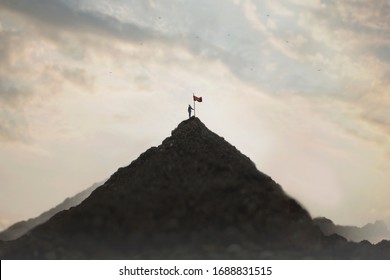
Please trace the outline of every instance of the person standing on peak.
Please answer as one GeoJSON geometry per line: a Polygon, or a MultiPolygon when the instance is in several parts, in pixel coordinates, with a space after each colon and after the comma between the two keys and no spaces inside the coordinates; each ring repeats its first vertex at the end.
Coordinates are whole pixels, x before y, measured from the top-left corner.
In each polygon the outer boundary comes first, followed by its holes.
{"type": "Polygon", "coordinates": [[[194,110],[189,104],[188,107],[189,118],[191,118],[192,109],[193,110],[194,110]]]}

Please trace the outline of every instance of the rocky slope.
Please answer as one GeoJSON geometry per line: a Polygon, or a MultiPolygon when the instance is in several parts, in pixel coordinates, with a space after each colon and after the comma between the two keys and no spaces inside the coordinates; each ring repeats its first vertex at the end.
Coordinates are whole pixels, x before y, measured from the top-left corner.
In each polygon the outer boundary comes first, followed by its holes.
{"type": "Polygon", "coordinates": [[[102,186],[98,188],[80,205],[59,213],[18,240],[6,242],[0,246],[0,256],[4,259],[138,259],[269,259],[330,258],[385,258],[389,256],[388,244],[382,244],[380,250],[369,244],[353,244],[336,235],[325,237],[313,223],[309,213],[294,200],[285,194],[281,187],[268,176],[258,171],[252,161],[223,139],[211,131],[196,117],[182,122],[160,146],[151,148],[141,155],[128,166],[121,168],[102,186]]]}
{"type": "Polygon", "coordinates": [[[39,225],[47,221],[56,214],[61,211],[66,210],[79,204],[86,198],[98,187],[104,183],[102,182],[100,183],[96,183],[92,185],[92,186],[70,198],[66,198],[63,202],[54,207],[38,216],[39,217],[32,218],[26,221],[21,221],[14,224],[9,227],[0,233],[0,241],[7,241],[16,239],[27,233],[29,231],[39,225]]]}

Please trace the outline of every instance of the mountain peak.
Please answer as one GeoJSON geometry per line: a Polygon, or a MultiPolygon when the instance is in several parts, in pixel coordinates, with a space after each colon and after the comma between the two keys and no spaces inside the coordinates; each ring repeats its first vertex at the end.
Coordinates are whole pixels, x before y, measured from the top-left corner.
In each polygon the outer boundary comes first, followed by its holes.
{"type": "Polygon", "coordinates": [[[179,124],[177,128],[172,131],[171,136],[176,139],[182,138],[187,139],[202,139],[205,137],[210,136],[210,133],[211,134],[215,136],[217,135],[215,134],[209,130],[203,122],[198,118],[193,116],[193,117],[183,121],[179,124]]]}
{"type": "Polygon", "coordinates": [[[237,253],[225,251],[234,244],[241,248],[239,254],[253,258],[253,246],[261,247],[279,243],[292,245],[303,242],[306,244],[318,242],[320,235],[319,230],[311,224],[311,219],[307,211],[283,192],[282,188],[269,177],[257,170],[253,162],[221,137],[211,131],[197,118],[193,117],[180,123],[164,141],[159,146],[148,149],[129,165],[118,169],[103,186],[98,188],[78,206],[59,213],[47,222],[31,231],[28,235],[10,244],[5,256],[35,258],[99,258],[104,251],[104,258],[187,258],[191,257],[212,258],[238,257],[237,253]],[[63,252],[57,248],[67,248],[63,252]]]}
{"type": "Polygon", "coordinates": [[[177,128],[172,131],[172,136],[184,136],[188,135],[189,136],[193,134],[191,133],[201,133],[203,129],[204,130],[208,130],[206,126],[201,122],[199,118],[193,116],[193,117],[183,121],[179,124],[177,128]]]}
{"type": "Polygon", "coordinates": [[[80,205],[59,213],[43,224],[31,231],[28,235],[0,246],[0,258],[76,259],[145,259],[242,258],[284,258],[315,257],[314,251],[321,247],[323,235],[313,223],[309,213],[296,201],[285,194],[281,187],[268,176],[259,171],[251,160],[222,138],[208,129],[198,118],[193,117],[180,123],[164,141],[157,147],[152,147],[143,153],[129,165],[118,169],[103,186],[99,187],[86,199],[80,205]]]}
{"type": "MultiPolygon", "coordinates": [[[[200,120],[200,119],[196,117],[192,117],[188,119],[181,122],[171,133],[171,137],[166,138],[163,142],[163,145],[168,143],[172,146],[176,140],[183,144],[187,144],[188,148],[191,150],[195,150],[198,146],[190,146],[196,143],[200,145],[207,145],[210,140],[214,139],[214,143],[218,138],[218,142],[224,139],[220,137],[207,128],[200,120]]],[[[180,148],[185,148],[185,146],[181,146],[180,148]]]]}

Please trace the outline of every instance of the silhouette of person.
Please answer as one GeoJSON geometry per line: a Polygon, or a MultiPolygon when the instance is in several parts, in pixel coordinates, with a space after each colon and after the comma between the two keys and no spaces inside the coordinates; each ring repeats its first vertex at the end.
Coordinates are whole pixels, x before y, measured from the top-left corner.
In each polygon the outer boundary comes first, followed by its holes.
{"type": "Polygon", "coordinates": [[[189,104],[188,107],[189,118],[191,118],[191,114],[192,110],[194,110],[189,104]]]}

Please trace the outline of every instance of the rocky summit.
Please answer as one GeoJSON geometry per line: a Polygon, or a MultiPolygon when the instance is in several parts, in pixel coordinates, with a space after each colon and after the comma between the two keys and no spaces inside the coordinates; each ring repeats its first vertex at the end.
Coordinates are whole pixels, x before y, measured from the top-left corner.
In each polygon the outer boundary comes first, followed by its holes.
{"type": "Polygon", "coordinates": [[[0,255],[3,259],[274,259],[331,258],[354,258],[389,257],[389,244],[383,243],[380,249],[365,243],[361,245],[349,242],[339,236],[325,237],[313,222],[308,212],[296,201],[284,193],[281,187],[268,176],[257,170],[253,162],[222,138],[211,131],[196,117],[184,121],[157,147],[150,148],[129,165],[121,168],[79,205],[59,213],[46,222],[15,241],[0,243],[0,255]]]}

